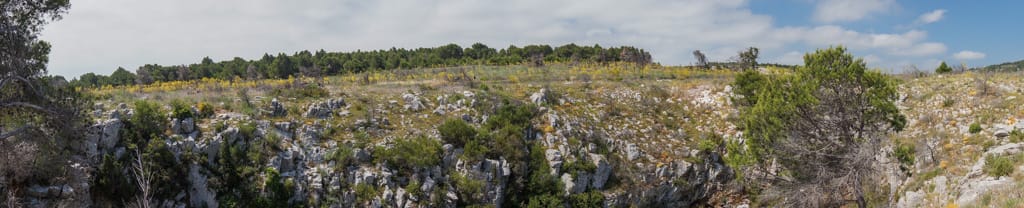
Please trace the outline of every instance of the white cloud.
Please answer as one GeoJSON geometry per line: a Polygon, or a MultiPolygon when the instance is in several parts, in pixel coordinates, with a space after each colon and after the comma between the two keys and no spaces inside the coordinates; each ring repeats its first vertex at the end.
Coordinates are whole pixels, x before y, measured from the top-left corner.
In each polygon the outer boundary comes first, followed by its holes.
{"type": "Polygon", "coordinates": [[[800,65],[804,64],[803,57],[806,53],[795,51],[790,51],[774,59],[773,60],[774,63],[782,64],[795,65],[800,65]]]}
{"type": "Polygon", "coordinates": [[[905,48],[897,48],[891,49],[890,53],[894,55],[907,56],[926,56],[939,54],[944,53],[948,49],[943,43],[929,42],[915,45],[911,47],[905,48]]]}
{"type": "Polygon", "coordinates": [[[986,57],[986,54],[980,52],[965,50],[966,51],[961,51],[954,54],[953,56],[955,59],[962,60],[971,60],[982,59],[986,57]]]}
{"type": "Polygon", "coordinates": [[[836,22],[845,22],[861,20],[869,16],[869,15],[881,13],[891,10],[896,4],[895,0],[820,0],[816,6],[813,17],[816,21],[829,23],[836,22]]]}
{"type": "MultiPolygon", "coordinates": [[[[330,51],[374,50],[395,47],[414,48],[456,43],[465,47],[478,41],[496,48],[504,48],[511,44],[544,44],[559,45],[573,42],[582,45],[600,44],[604,46],[631,45],[650,50],[655,60],[664,64],[686,64],[692,62],[692,50],[704,50],[710,60],[726,61],[744,47],[754,46],[762,49],[762,57],[779,57],[781,63],[802,63],[802,51],[842,44],[853,50],[876,54],[896,55],[900,51],[915,51],[909,55],[932,54],[936,51],[945,51],[945,45],[927,42],[927,31],[914,30],[900,33],[864,33],[834,25],[776,27],[771,16],[752,13],[746,0],[638,0],[634,1],[594,0],[583,3],[564,0],[484,1],[450,0],[423,1],[405,0],[356,1],[313,0],[300,3],[268,0],[236,0],[214,1],[196,0],[156,1],[108,0],[76,2],[64,19],[47,26],[42,38],[53,43],[50,68],[52,73],[75,76],[88,72],[107,74],[119,66],[131,69],[150,63],[169,65],[195,63],[206,55],[215,60],[227,60],[237,56],[249,59],[259,58],[261,54],[323,49],[330,51]]],[[[857,9],[867,13],[882,11],[894,4],[891,0],[867,0],[864,4],[877,6],[857,9]]],[[[826,0],[821,4],[837,4],[838,0],[826,0]]]]}
{"type": "Polygon", "coordinates": [[[917,22],[921,24],[928,24],[936,22],[940,20],[944,17],[946,10],[940,9],[920,15],[922,16],[918,18],[917,22]]]}

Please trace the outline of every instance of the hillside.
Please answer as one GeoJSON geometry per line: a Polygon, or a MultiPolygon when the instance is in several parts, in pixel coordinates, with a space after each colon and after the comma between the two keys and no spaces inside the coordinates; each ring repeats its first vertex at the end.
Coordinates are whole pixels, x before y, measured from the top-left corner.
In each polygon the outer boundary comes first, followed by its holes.
{"type": "Polygon", "coordinates": [[[980,68],[981,70],[988,71],[1020,71],[1021,68],[1024,68],[1024,60],[1013,62],[1008,62],[1004,63],[991,65],[980,68]]]}
{"type": "MultiPolygon", "coordinates": [[[[93,177],[71,178],[28,186],[33,202],[48,205],[75,201],[103,206],[116,206],[135,195],[121,190],[140,190],[132,185],[103,182],[129,176],[135,150],[144,152],[147,169],[157,176],[153,183],[153,200],[165,206],[279,206],[301,204],[305,206],[381,206],[390,207],[495,205],[522,206],[538,203],[565,203],[574,206],[644,206],[667,207],[706,206],[763,206],[753,191],[741,188],[749,167],[739,169],[721,158],[728,153],[715,144],[744,139],[734,123],[737,111],[729,100],[734,72],[697,70],[674,67],[638,67],[628,64],[552,66],[462,67],[374,72],[313,79],[290,79],[229,82],[210,79],[95,89],[89,92],[99,98],[93,109],[94,126],[84,142],[76,146],[96,170],[86,172],[93,177]],[[157,121],[159,136],[148,138],[125,133],[139,131],[139,116],[155,113],[167,120],[157,121]],[[76,184],[91,184],[89,189],[76,184]]],[[[871,204],[902,207],[973,206],[1020,206],[1019,190],[1024,190],[1024,134],[1017,129],[1024,128],[1020,75],[963,73],[902,80],[899,107],[909,120],[906,130],[894,134],[876,164],[883,169],[886,186],[874,188],[871,204]]]]}

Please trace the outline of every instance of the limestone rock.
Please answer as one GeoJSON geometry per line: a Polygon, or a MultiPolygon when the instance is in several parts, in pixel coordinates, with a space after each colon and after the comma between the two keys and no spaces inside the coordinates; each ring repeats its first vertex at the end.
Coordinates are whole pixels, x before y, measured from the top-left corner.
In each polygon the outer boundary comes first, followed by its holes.
{"type": "Polygon", "coordinates": [[[284,107],[278,100],[278,99],[275,98],[271,101],[270,114],[273,117],[282,117],[287,115],[287,111],[284,107]]]}
{"type": "Polygon", "coordinates": [[[109,150],[115,146],[119,142],[120,138],[119,133],[124,124],[118,119],[110,119],[98,124],[102,128],[98,142],[99,147],[105,150],[109,150]]]}
{"type": "Polygon", "coordinates": [[[216,199],[216,195],[214,191],[208,187],[207,176],[199,172],[200,165],[191,164],[189,168],[189,175],[187,179],[189,182],[189,198],[190,200],[189,205],[192,207],[209,207],[214,208],[218,206],[216,199]]]}
{"type": "Polygon", "coordinates": [[[548,161],[548,162],[553,174],[557,175],[561,169],[563,162],[562,155],[560,151],[555,149],[549,149],[545,150],[545,156],[548,161]]]}
{"type": "Polygon", "coordinates": [[[593,175],[591,186],[595,189],[603,189],[613,170],[613,168],[609,162],[602,155],[594,154],[590,154],[590,159],[596,167],[595,171],[593,175]]]}
{"type": "Polygon", "coordinates": [[[548,101],[549,94],[548,96],[549,92],[547,88],[542,88],[539,92],[533,93],[530,97],[531,102],[535,103],[536,104],[542,104],[548,101]]]}
{"type": "Polygon", "coordinates": [[[627,160],[631,161],[636,159],[640,157],[640,152],[639,148],[636,144],[630,143],[629,145],[628,143],[625,149],[627,158],[627,160]]]}
{"type": "Polygon", "coordinates": [[[424,104],[420,100],[420,98],[413,94],[405,93],[407,94],[403,94],[402,98],[405,102],[404,109],[412,111],[419,111],[423,109],[424,108],[424,104]]]}

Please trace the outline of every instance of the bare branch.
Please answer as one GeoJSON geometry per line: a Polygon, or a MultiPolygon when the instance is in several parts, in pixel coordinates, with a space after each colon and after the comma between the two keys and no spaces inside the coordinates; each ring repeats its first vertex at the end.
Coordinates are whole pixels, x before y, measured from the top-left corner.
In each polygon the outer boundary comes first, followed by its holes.
{"type": "Polygon", "coordinates": [[[19,134],[21,134],[32,128],[34,128],[30,125],[26,125],[11,131],[5,132],[1,134],[0,135],[0,140],[9,138],[19,134]]]}

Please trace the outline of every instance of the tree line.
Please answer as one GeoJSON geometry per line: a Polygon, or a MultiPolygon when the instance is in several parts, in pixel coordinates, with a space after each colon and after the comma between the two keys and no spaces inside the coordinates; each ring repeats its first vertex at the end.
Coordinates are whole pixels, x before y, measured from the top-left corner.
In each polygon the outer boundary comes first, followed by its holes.
{"type": "Polygon", "coordinates": [[[286,78],[290,76],[304,76],[315,77],[378,70],[405,69],[475,65],[505,65],[528,64],[540,67],[545,62],[595,62],[599,63],[618,62],[630,62],[642,65],[652,63],[651,55],[645,50],[630,46],[611,47],[605,48],[599,45],[589,46],[582,46],[571,44],[555,47],[547,45],[530,45],[519,47],[513,45],[503,49],[492,48],[482,43],[475,43],[466,49],[456,44],[448,44],[440,47],[411,49],[395,48],[383,50],[344,52],[327,52],[322,49],[315,52],[304,50],[291,55],[280,53],[276,55],[265,54],[258,60],[247,60],[237,57],[231,60],[216,62],[206,56],[198,63],[183,65],[163,66],[156,64],[143,65],[133,72],[120,67],[109,76],[92,73],[85,74],[71,81],[71,86],[84,87],[114,86],[173,81],[183,81],[210,78],[229,80],[237,78],[247,79],[286,78]]]}

